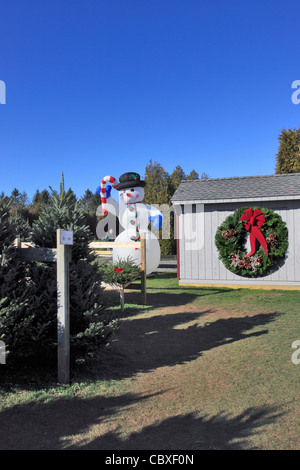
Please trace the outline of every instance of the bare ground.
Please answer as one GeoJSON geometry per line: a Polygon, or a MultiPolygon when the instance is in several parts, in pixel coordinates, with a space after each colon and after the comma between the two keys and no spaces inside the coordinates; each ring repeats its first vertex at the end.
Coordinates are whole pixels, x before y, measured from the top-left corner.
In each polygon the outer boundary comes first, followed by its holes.
{"type": "MultiPolygon", "coordinates": [[[[258,325],[265,325],[272,320],[273,313],[261,312],[240,312],[207,306],[201,307],[191,304],[191,298],[183,295],[169,296],[152,293],[149,302],[155,308],[125,312],[107,355],[100,365],[105,385],[91,393],[88,388],[80,391],[71,399],[62,397],[55,400],[31,402],[7,409],[1,413],[0,449],[61,449],[156,450],[239,449],[278,448],[276,433],[284,426],[289,427],[277,405],[247,395],[247,401],[243,397],[244,384],[237,383],[236,372],[232,367],[229,347],[240,341],[249,341],[264,333],[254,328],[258,325]],[[271,442],[264,432],[266,428],[272,432],[273,437],[271,442]],[[237,387],[241,388],[240,398],[236,401],[237,387]]],[[[295,447],[293,430],[287,430],[291,448],[295,447]]],[[[138,301],[136,293],[127,293],[126,298],[132,302],[138,301]]],[[[253,352],[264,357],[264,351],[258,349],[253,352]]],[[[245,364],[245,375],[249,365],[245,364]]]]}

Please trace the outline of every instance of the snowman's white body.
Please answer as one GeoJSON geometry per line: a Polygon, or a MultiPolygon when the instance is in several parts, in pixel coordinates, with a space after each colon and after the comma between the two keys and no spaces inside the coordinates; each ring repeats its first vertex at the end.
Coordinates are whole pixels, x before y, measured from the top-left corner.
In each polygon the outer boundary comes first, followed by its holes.
{"type": "Polygon", "coordinates": [[[126,241],[132,242],[134,248],[113,248],[113,262],[115,263],[122,259],[123,260],[129,258],[137,265],[141,265],[141,250],[134,247],[136,236],[136,224],[138,222],[139,234],[146,239],[146,274],[149,274],[157,268],[160,262],[160,246],[157,238],[154,233],[148,230],[149,221],[149,217],[162,216],[161,212],[156,208],[147,204],[140,202],[144,196],[144,191],[142,187],[135,187],[135,188],[124,190],[119,192],[120,205],[110,196],[105,204],[105,209],[117,216],[121,225],[125,229],[116,237],[115,242],[126,241]],[[137,208],[137,222],[135,216],[135,203],[137,208]]]}

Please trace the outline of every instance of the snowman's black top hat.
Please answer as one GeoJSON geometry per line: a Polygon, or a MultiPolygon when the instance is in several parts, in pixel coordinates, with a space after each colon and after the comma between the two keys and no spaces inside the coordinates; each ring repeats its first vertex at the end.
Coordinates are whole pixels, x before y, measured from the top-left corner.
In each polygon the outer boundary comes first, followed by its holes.
{"type": "Polygon", "coordinates": [[[119,179],[119,183],[117,189],[120,190],[127,188],[138,187],[144,187],[146,183],[140,179],[140,175],[138,173],[132,172],[129,172],[122,174],[119,179]]]}

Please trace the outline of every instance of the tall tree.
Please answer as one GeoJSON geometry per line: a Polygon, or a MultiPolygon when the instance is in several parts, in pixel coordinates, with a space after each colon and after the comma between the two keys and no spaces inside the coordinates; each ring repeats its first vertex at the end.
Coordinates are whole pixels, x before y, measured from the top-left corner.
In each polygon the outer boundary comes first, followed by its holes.
{"type": "Polygon", "coordinates": [[[28,197],[26,192],[24,190],[22,193],[16,188],[14,188],[11,194],[10,199],[10,211],[13,212],[19,212],[25,209],[29,202],[28,197]]]}
{"type": "Polygon", "coordinates": [[[49,192],[45,189],[41,192],[38,190],[37,189],[32,199],[32,205],[45,205],[50,204],[51,200],[51,197],[49,192]]]}
{"type": "Polygon", "coordinates": [[[31,225],[35,219],[36,221],[39,215],[39,214],[44,207],[50,205],[52,200],[49,192],[45,189],[42,191],[36,190],[36,191],[32,199],[30,207],[30,219],[31,225]]]}
{"type": "Polygon", "coordinates": [[[279,142],[279,148],[278,153],[276,157],[276,174],[291,173],[300,172],[300,128],[298,129],[283,129],[280,134],[278,138],[279,142]]]}
{"type": "Polygon", "coordinates": [[[79,200],[79,206],[83,211],[84,213],[92,215],[95,215],[98,207],[99,206],[101,201],[98,195],[94,192],[93,192],[89,189],[87,189],[84,194],[79,200]]]}
{"type": "Polygon", "coordinates": [[[190,174],[186,176],[186,180],[197,180],[199,179],[199,175],[197,171],[194,169],[189,173],[190,174]]]}
{"type": "Polygon", "coordinates": [[[97,209],[99,206],[101,201],[97,193],[93,192],[89,189],[87,189],[82,197],[78,201],[79,208],[83,211],[86,221],[87,225],[89,226],[94,238],[96,237],[96,230],[98,222],[99,217],[97,215],[97,209]]]}
{"type": "Polygon", "coordinates": [[[170,176],[170,191],[171,195],[173,195],[180,184],[186,177],[186,176],[181,166],[179,165],[177,165],[175,169],[173,171],[170,176]]]}
{"type": "Polygon", "coordinates": [[[151,159],[150,162],[146,167],[145,172],[145,183],[146,181],[144,202],[148,204],[160,204],[169,203],[170,199],[169,182],[169,175],[160,164],[156,161],[153,163],[151,159]]]}
{"type": "MultiPolygon", "coordinates": [[[[165,205],[159,208],[162,210],[165,223],[166,223],[169,211],[171,194],[170,189],[170,176],[166,170],[157,162],[153,163],[150,159],[150,163],[146,166],[145,177],[146,184],[144,202],[153,205],[165,205]],[[167,211],[167,215],[163,213],[167,211]]],[[[162,239],[162,229],[156,230],[152,228],[153,231],[159,239],[162,254],[167,255],[172,254],[174,250],[174,240],[172,234],[170,239],[162,239]]]]}

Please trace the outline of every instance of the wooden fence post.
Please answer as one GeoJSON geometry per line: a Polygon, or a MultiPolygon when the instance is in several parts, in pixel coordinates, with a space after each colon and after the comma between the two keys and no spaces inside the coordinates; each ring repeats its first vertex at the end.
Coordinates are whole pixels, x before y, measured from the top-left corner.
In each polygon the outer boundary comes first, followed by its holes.
{"type": "Polygon", "coordinates": [[[71,246],[67,244],[62,244],[62,230],[58,229],[57,232],[57,335],[58,347],[57,351],[58,359],[58,382],[64,384],[69,383],[70,379],[70,309],[69,286],[69,263],[71,259],[71,246]]]}

